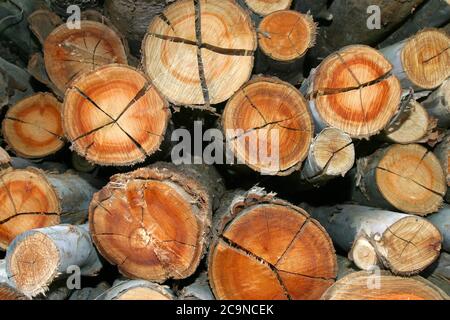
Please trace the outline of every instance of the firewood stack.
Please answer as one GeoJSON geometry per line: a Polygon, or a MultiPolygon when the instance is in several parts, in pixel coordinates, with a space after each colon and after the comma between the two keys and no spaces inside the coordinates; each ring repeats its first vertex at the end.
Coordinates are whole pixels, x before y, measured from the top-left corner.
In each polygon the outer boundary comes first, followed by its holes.
{"type": "Polygon", "coordinates": [[[0,300],[46,299],[151,300],[262,299],[292,300],[297,299],[449,299],[450,289],[449,131],[450,121],[450,2],[446,0],[375,1],[261,0],[197,0],[45,1],[20,0],[0,2],[0,104],[1,112],[0,184],[0,300]],[[370,29],[368,6],[380,6],[382,27],[370,29]],[[69,5],[81,8],[81,20],[75,28],[69,5]]]}

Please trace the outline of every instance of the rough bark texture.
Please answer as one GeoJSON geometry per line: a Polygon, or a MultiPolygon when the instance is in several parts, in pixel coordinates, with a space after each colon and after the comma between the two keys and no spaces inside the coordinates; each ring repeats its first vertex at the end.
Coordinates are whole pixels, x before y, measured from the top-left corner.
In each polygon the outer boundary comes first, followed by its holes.
{"type": "Polygon", "coordinates": [[[100,1],[98,0],[49,0],[51,9],[61,16],[66,17],[74,13],[73,12],[73,11],[68,10],[70,6],[74,5],[78,6],[81,10],[84,10],[98,6],[98,5],[100,1]]]}
{"type": "Polygon", "coordinates": [[[0,57],[0,108],[8,105],[12,105],[16,103],[22,99],[30,95],[34,92],[30,82],[31,78],[30,74],[25,70],[7,61],[0,57]]]}
{"type": "Polygon", "coordinates": [[[69,300],[95,300],[110,288],[109,284],[105,282],[101,282],[100,284],[95,287],[91,288],[85,288],[78,290],[75,291],[70,295],[69,300]]]}

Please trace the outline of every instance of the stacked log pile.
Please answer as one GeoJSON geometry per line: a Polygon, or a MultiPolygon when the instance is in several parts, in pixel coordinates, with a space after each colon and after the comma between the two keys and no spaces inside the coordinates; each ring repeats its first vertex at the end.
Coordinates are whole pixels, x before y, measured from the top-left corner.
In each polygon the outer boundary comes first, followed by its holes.
{"type": "Polygon", "coordinates": [[[53,300],[254,300],[449,299],[450,287],[449,133],[450,119],[450,4],[448,0],[332,0],[116,0],[43,1],[17,0],[0,2],[0,118],[2,125],[0,144],[0,300],[48,299],[53,300]],[[79,22],[73,8],[82,10],[79,22]],[[381,28],[376,27],[379,8],[381,28]]]}

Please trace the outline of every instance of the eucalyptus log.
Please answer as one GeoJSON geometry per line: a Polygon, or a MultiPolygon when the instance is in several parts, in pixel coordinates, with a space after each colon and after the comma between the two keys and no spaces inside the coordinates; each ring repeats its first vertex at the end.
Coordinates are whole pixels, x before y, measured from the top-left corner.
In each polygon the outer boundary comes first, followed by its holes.
{"type": "Polygon", "coordinates": [[[47,0],[50,4],[50,8],[59,15],[63,17],[67,17],[73,14],[74,13],[72,10],[68,10],[70,6],[76,5],[80,10],[84,10],[96,7],[99,5],[100,1],[98,0],[47,0]]]}
{"type": "Polygon", "coordinates": [[[228,194],[222,201],[221,206],[214,216],[214,239],[210,249],[208,260],[208,277],[213,293],[217,299],[233,299],[237,300],[256,299],[318,299],[327,288],[333,284],[337,270],[336,258],[331,240],[320,224],[309,216],[304,210],[274,197],[273,193],[266,193],[262,188],[254,188],[247,192],[236,192],[228,194]]]}
{"type": "Polygon", "coordinates": [[[185,287],[178,292],[178,300],[214,300],[214,297],[209,286],[208,277],[207,272],[202,272],[198,277],[193,283],[185,287]]]}
{"type": "Polygon", "coordinates": [[[1,108],[7,105],[12,105],[16,103],[20,100],[34,93],[34,91],[31,85],[31,77],[29,73],[25,70],[7,61],[0,57],[0,102],[1,102],[0,107],[1,108]]]}
{"type": "Polygon", "coordinates": [[[63,126],[68,140],[72,143],[72,147],[78,154],[94,164],[117,166],[126,166],[141,162],[158,151],[160,147],[169,124],[170,112],[167,101],[163,98],[144,74],[129,66],[111,64],[81,75],[74,80],[67,91],[63,106],[63,126]]]}
{"type": "Polygon", "coordinates": [[[447,192],[445,198],[445,200],[448,204],[450,201],[450,193],[448,189],[449,186],[450,188],[450,160],[449,162],[450,156],[450,134],[447,132],[446,136],[444,137],[442,142],[436,147],[434,151],[440,162],[444,172],[444,174],[446,177],[447,188],[447,192]]]}
{"type": "Polygon", "coordinates": [[[450,128],[450,80],[443,81],[445,82],[421,103],[426,109],[429,114],[434,117],[438,120],[438,126],[444,128],[450,128]]]}
{"type": "Polygon", "coordinates": [[[442,205],[447,189],[444,172],[438,159],[431,151],[420,145],[415,144],[401,145],[396,144],[389,147],[380,149],[370,156],[358,160],[357,173],[352,198],[361,204],[424,216],[431,213],[437,212],[442,205]]]}
{"type": "Polygon", "coordinates": [[[407,275],[417,274],[433,263],[439,256],[441,247],[442,237],[438,229],[431,223],[425,219],[410,215],[368,207],[353,205],[338,205],[333,207],[319,207],[311,210],[311,215],[321,223],[328,232],[336,245],[349,254],[349,258],[362,270],[371,270],[377,266],[383,266],[390,269],[394,274],[407,275]]]}
{"type": "Polygon", "coordinates": [[[28,73],[35,79],[49,88],[59,99],[63,100],[64,96],[64,92],[58,89],[55,84],[51,81],[46,71],[44,58],[42,53],[38,52],[33,54],[32,54],[28,62],[27,69],[28,73]]]}
{"type": "Polygon", "coordinates": [[[39,41],[41,45],[44,45],[46,39],[51,33],[54,29],[63,23],[62,19],[57,15],[55,13],[45,9],[41,9],[33,12],[28,18],[28,23],[30,29],[39,41]]]}
{"type": "Polygon", "coordinates": [[[28,300],[30,299],[16,289],[5,283],[0,283],[0,301],[5,301],[24,300],[28,300]]]}
{"type": "Polygon", "coordinates": [[[89,287],[80,289],[75,291],[70,295],[69,300],[95,300],[109,289],[110,289],[110,285],[106,282],[102,282],[95,287],[89,287]]]}
{"type": "Polygon", "coordinates": [[[264,17],[268,15],[277,11],[286,10],[290,8],[293,0],[280,0],[276,1],[270,0],[241,0],[252,12],[261,17],[264,17]]]}
{"type": "Polygon", "coordinates": [[[295,0],[295,4],[294,8],[298,11],[304,13],[311,13],[315,19],[315,20],[319,20],[332,21],[333,16],[328,10],[328,0],[295,0]]]}
{"type": "Polygon", "coordinates": [[[313,115],[317,133],[329,126],[340,129],[354,138],[367,138],[376,134],[384,129],[399,108],[402,91],[398,79],[390,74],[392,70],[392,66],[383,56],[380,52],[367,46],[359,45],[344,47],[327,57],[316,69],[312,71],[309,77],[302,85],[301,91],[309,100],[309,106],[313,115]]]}
{"type": "Polygon", "coordinates": [[[119,282],[111,288],[95,299],[98,300],[176,300],[175,296],[171,289],[167,286],[163,286],[158,284],[143,280],[129,280],[119,282]]]}
{"type": "Polygon", "coordinates": [[[448,49],[450,45],[450,37],[444,32],[438,29],[426,29],[415,34],[414,36],[385,48],[381,49],[381,51],[394,67],[392,71],[400,80],[403,88],[412,88],[417,91],[434,89],[440,86],[450,75],[450,68],[447,67],[450,63],[450,53],[448,49]]]}
{"type": "Polygon", "coordinates": [[[74,223],[79,221],[80,215],[86,217],[89,203],[95,190],[89,183],[79,176],[69,172],[63,174],[51,173],[45,173],[37,168],[17,169],[10,168],[0,172],[1,187],[0,192],[0,248],[5,250],[13,239],[20,234],[28,230],[56,225],[60,223],[74,223]]]}
{"type": "Polygon", "coordinates": [[[439,212],[429,216],[428,220],[436,226],[440,231],[443,237],[443,243],[442,247],[445,252],[450,253],[450,205],[445,205],[439,212]]]}

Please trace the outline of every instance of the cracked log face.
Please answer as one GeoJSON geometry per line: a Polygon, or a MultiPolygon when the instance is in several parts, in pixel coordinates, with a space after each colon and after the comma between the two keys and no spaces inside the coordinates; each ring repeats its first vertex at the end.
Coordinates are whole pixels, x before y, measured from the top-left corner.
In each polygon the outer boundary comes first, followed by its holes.
{"type": "Polygon", "coordinates": [[[369,137],[378,133],[387,125],[399,107],[401,94],[401,88],[399,80],[390,74],[393,66],[376,50],[367,46],[356,45],[346,47],[326,58],[316,70],[311,89],[312,104],[323,122],[327,125],[338,128],[347,133],[354,138],[362,138],[369,137]]]}
{"type": "Polygon", "coordinates": [[[56,225],[60,223],[60,206],[58,198],[54,190],[40,171],[32,169],[18,170],[13,170],[9,169],[2,172],[0,176],[1,187],[0,190],[0,248],[5,250],[13,239],[18,235],[26,231],[33,229],[56,225]]]}
{"type": "Polygon", "coordinates": [[[188,277],[195,271],[204,252],[209,231],[211,215],[211,205],[210,200],[203,188],[197,182],[175,170],[159,167],[154,167],[137,170],[131,173],[113,176],[110,183],[98,193],[94,197],[90,207],[89,223],[91,232],[94,242],[102,255],[111,263],[118,266],[120,272],[127,277],[143,279],[158,282],[162,282],[168,279],[182,279],[188,277]]]}
{"type": "Polygon", "coordinates": [[[395,145],[389,148],[377,165],[375,173],[375,178],[376,184],[382,196],[395,208],[403,212],[412,213],[423,216],[437,211],[441,206],[447,189],[446,180],[440,162],[434,154],[422,146],[415,144],[409,145],[395,145]]]}
{"type": "Polygon", "coordinates": [[[328,287],[333,284],[337,273],[336,258],[331,240],[319,223],[311,218],[301,209],[296,207],[272,203],[252,205],[246,208],[234,219],[227,225],[211,248],[209,259],[209,276],[210,284],[217,299],[257,300],[314,299],[318,299],[328,287]]]}
{"type": "Polygon", "coordinates": [[[292,1],[293,0],[245,0],[246,5],[254,12],[259,15],[262,16],[266,16],[274,12],[282,10],[286,10],[290,8],[292,1]]]}
{"type": "Polygon", "coordinates": [[[42,158],[55,153],[61,149],[64,145],[63,131],[61,123],[61,104],[53,95],[45,93],[39,93],[20,101],[9,109],[3,122],[2,128],[3,136],[11,149],[18,155],[24,158],[42,158]]]}
{"type": "Polygon", "coordinates": [[[66,93],[63,109],[63,126],[66,134],[76,152],[94,164],[122,166],[134,164],[143,161],[158,150],[163,139],[170,117],[170,112],[166,101],[144,75],[130,67],[122,65],[110,65],[99,68],[76,79],[66,93]]]}
{"type": "Polygon", "coordinates": [[[0,283],[0,301],[4,301],[23,300],[29,300],[29,299],[16,289],[9,286],[9,285],[2,283],[0,283]]]}
{"type": "Polygon", "coordinates": [[[178,105],[207,105],[221,103],[229,98],[250,78],[254,60],[253,55],[257,45],[256,34],[249,17],[240,6],[231,0],[182,0],[168,6],[162,14],[154,18],[149,27],[148,32],[143,42],[143,68],[156,86],[169,101],[178,105]]]}
{"type": "Polygon", "coordinates": [[[60,91],[64,92],[74,78],[86,72],[94,70],[101,66],[114,63],[127,64],[127,59],[125,50],[120,37],[111,29],[105,25],[98,22],[90,21],[81,21],[81,29],[69,29],[65,23],[54,30],[46,39],[44,45],[44,55],[45,65],[49,78],[60,91]]]}
{"type": "Polygon", "coordinates": [[[450,76],[450,39],[446,33],[435,29],[430,29],[418,33],[407,41],[401,53],[401,59],[403,68],[411,82],[421,88],[428,89],[433,89],[442,84],[444,80],[450,76]]]}
{"type": "Polygon", "coordinates": [[[409,278],[394,276],[384,271],[379,276],[369,272],[362,271],[352,273],[339,280],[325,292],[321,299],[324,300],[447,300],[448,296],[440,289],[430,282],[419,276],[409,278]]]}
{"type": "Polygon", "coordinates": [[[307,107],[306,100],[296,88],[287,83],[272,78],[260,78],[246,83],[228,102],[222,115],[222,126],[229,146],[235,157],[257,172],[263,172],[286,175],[299,168],[307,155],[314,131],[312,118],[307,107]],[[270,163],[260,156],[265,153],[270,157],[278,158],[278,164],[270,163]],[[256,141],[255,148],[249,146],[249,141],[256,141]]]}
{"type": "Polygon", "coordinates": [[[315,42],[316,26],[310,16],[302,14],[296,11],[288,10],[275,12],[265,17],[261,22],[258,28],[259,32],[258,34],[260,48],[267,56],[276,61],[285,62],[291,62],[304,56],[306,52],[315,42]]]}

